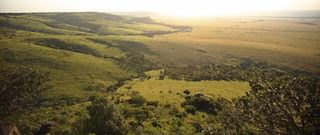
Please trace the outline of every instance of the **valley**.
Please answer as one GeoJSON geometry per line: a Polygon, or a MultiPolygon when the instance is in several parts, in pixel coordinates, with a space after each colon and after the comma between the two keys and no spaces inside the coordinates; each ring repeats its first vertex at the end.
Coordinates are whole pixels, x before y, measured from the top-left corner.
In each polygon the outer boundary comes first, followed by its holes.
{"type": "MultiPolygon", "coordinates": [[[[91,118],[100,117],[99,112],[94,112],[100,108],[110,108],[100,112],[108,115],[109,110],[118,110],[109,114],[115,118],[124,119],[119,124],[127,128],[122,131],[128,134],[211,134],[219,133],[234,134],[240,131],[244,134],[265,134],[263,130],[253,126],[235,127],[231,124],[224,127],[228,118],[244,115],[237,112],[237,105],[241,106],[242,101],[255,101],[255,96],[260,96],[259,93],[251,97],[250,93],[259,88],[272,89],[280,89],[278,95],[289,95],[280,92],[283,88],[294,89],[309,87],[308,83],[302,83],[310,78],[319,80],[320,66],[320,18],[270,18],[266,17],[220,18],[209,18],[189,19],[185,18],[143,17],[122,16],[104,13],[90,12],[72,12],[68,13],[0,13],[0,60],[1,72],[6,73],[6,68],[17,67],[30,68],[38,73],[48,73],[48,89],[42,93],[33,110],[18,117],[10,117],[10,120],[15,122],[18,128],[26,135],[32,134],[39,127],[39,123],[48,122],[54,122],[51,134],[87,134],[86,128],[87,123],[100,125],[95,118],[92,123],[91,118]],[[98,114],[93,117],[92,113],[98,114]]],[[[319,90],[319,83],[315,83],[309,88],[319,90]]],[[[8,73],[0,79],[4,80],[12,73],[8,73]]],[[[116,130],[120,126],[111,128],[116,130]]]]}

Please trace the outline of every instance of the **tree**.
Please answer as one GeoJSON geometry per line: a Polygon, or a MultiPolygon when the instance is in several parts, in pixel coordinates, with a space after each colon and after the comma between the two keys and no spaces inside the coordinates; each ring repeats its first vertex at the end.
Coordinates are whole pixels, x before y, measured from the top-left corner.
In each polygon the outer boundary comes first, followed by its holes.
{"type": "Polygon", "coordinates": [[[113,103],[104,98],[100,97],[93,97],[95,98],[91,98],[92,105],[91,105],[87,108],[89,116],[89,118],[85,120],[84,119],[85,127],[89,133],[94,133],[97,135],[120,135],[125,134],[125,129],[123,125],[119,110],[116,107],[113,103]]]}
{"type": "Polygon", "coordinates": [[[314,134],[320,130],[320,87],[319,78],[314,78],[302,76],[288,75],[279,76],[272,74],[268,74],[250,81],[251,91],[245,96],[236,101],[236,106],[238,115],[232,115],[243,118],[234,118],[239,120],[243,123],[245,123],[260,130],[261,132],[269,134],[288,134],[293,135],[298,134],[302,135],[309,134],[314,134]]]}
{"type": "Polygon", "coordinates": [[[48,80],[48,73],[41,72],[37,69],[24,67],[5,66],[0,69],[0,111],[0,119],[10,118],[16,115],[26,111],[34,106],[40,97],[43,92],[49,88],[46,84],[48,80]]]}

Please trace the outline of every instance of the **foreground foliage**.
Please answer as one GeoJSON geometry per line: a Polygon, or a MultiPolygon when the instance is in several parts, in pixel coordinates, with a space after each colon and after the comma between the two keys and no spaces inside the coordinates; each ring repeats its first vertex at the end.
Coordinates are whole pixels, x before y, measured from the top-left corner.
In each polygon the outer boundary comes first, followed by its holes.
{"type": "Polygon", "coordinates": [[[241,109],[245,122],[269,134],[311,134],[320,131],[320,85],[319,79],[315,79],[297,76],[289,76],[273,77],[269,75],[254,81],[250,83],[252,88],[251,92],[246,96],[239,99],[237,103],[237,107],[241,109]]]}
{"type": "Polygon", "coordinates": [[[36,105],[39,100],[42,93],[49,88],[46,84],[48,80],[48,74],[32,68],[22,67],[9,66],[5,66],[0,69],[0,102],[0,119],[12,118],[15,115],[25,112],[36,105]]]}
{"type": "Polygon", "coordinates": [[[311,78],[303,76],[294,76],[290,75],[278,76],[274,76],[274,74],[269,74],[264,76],[263,76],[256,80],[250,82],[252,89],[247,95],[234,100],[233,104],[228,105],[222,114],[222,119],[221,121],[227,130],[235,131],[233,133],[247,132],[250,128],[252,133],[267,134],[286,134],[295,135],[315,134],[319,133],[320,121],[320,99],[319,78],[311,78]]]}
{"type": "Polygon", "coordinates": [[[120,135],[125,134],[124,125],[123,127],[122,121],[119,110],[117,109],[113,103],[104,98],[98,97],[91,97],[91,99],[92,105],[88,106],[87,108],[88,114],[88,118],[83,119],[80,124],[80,127],[77,127],[79,132],[79,134],[86,134],[93,133],[97,135],[112,135],[112,134],[116,135],[120,135]]]}

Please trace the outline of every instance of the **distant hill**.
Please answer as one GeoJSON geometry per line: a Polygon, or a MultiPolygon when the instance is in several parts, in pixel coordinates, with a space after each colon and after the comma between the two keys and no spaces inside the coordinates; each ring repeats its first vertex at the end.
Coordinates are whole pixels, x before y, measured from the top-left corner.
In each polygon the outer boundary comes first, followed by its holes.
{"type": "Polygon", "coordinates": [[[176,32],[182,30],[173,26],[160,23],[155,23],[150,17],[147,23],[144,19],[136,17],[122,16],[104,13],[89,12],[79,13],[75,12],[73,13],[0,13],[0,28],[3,29],[20,30],[50,34],[88,35],[92,34],[105,35],[145,35],[150,36],[159,34],[164,33],[176,32]]]}
{"type": "Polygon", "coordinates": [[[263,12],[259,13],[258,16],[262,16],[275,17],[303,17],[312,18],[314,17],[319,18],[320,16],[320,10],[302,10],[300,11],[279,11],[263,12]]]}
{"type": "Polygon", "coordinates": [[[144,11],[138,11],[136,12],[113,12],[113,14],[118,15],[130,16],[135,17],[156,17],[161,16],[163,15],[154,12],[144,11]]]}

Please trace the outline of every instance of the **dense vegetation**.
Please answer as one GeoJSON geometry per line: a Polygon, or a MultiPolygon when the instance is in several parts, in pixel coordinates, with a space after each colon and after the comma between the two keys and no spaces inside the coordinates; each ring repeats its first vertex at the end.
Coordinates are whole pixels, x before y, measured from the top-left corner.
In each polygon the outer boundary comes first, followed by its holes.
{"type": "Polygon", "coordinates": [[[183,67],[172,67],[174,68],[169,67],[164,70],[163,75],[168,76],[173,79],[182,80],[192,81],[211,80],[236,80],[249,81],[256,78],[257,77],[262,76],[258,74],[264,74],[272,72],[276,75],[293,74],[306,74],[312,76],[310,73],[297,70],[293,70],[289,68],[285,67],[281,67],[275,66],[265,63],[259,62],[255,62],[251,60],[244,60],[238,65],[213,64],[205,65],[196,65],[198,66],[191,65],[183,67]]]}
{"type": "Polygon", "coordinates": [[[0,102],[1,100],[0,107],[0,118],[3,119],[18,118],[19,114],[27,112],[35,106],[40,99],[43,92],[49,88],[46,84],[48,80],[48,74],[35,69],[26,67],[22,67],[8,66],[2,65],[0,72],[1,75],[0,80],[0,102]]]}
{"type": "Polygon", "coordinates": [[[245,96],[240,98],[235,102],[237,111],[242,113],[242,119],[233,117],[234,120],[237,119],[255,128],[259,129],[260,132],[267,134],[315,134],[319,133],[320,118],[318,114],[320,113],[320,100],[319,96],[320,92],[320,85],[319,78],[310,78],[303,76],[295,76],[290,75],[276,76],[272,74],[268,74],[254,81],[250,82],[252,90],[245,96]]]}
{"type": "Polygon", "coordinates": [[[76,127],[78,130],[78,134],[86,134],[93,133],[97,135],[114,134],[120,135],[125,134],[126,131],[124,130],[125,128],[123,125],[120,114],[118,110],[113,103],[112,103],[106,99],[99,97],[91,97],[90,100],[93,104],[87,107],[88,113],[88,118],[82,118],[81,123],[77,124],[82,126],[84,127],[76,127]]]}
{"type": "MultiPolygon", "coordinates": [[[[98,135],[109,134],[146,134],[158,132],[163,133],[170,133],[176,130],[181,133],[185,133],[190,134],[194,133],[205,134],[315,134],[319,132],[318,128],[320,123],[318,114],[320,113],[320,95],[319,78],[314,77],[304,74],[279,74],[275,72],[264,73],[256,71],[255,75],[259,75],[249,81],[251,90],[244,96],[230,100],[223,97],[212,97],[199,93],[191,93],[188,89],[181,93],[185,101],[180,105],[184,110],[179,109],[177,105],[164,104],[153,101],[148,101],[138,93],[134,92],[129,94],[130,98],[126,99],[119,93],[110,93],[109,96],[101,97],[91,97],[87,100],[92,103],[86,107],[86,111],[79,116],[77,121],[74,122],[72,130],[68,131],[69,134],[83,134],[94,133],[98,135]],[[173,118],[168,122],[171,128],[177,125],[176,129],[167,129],[167,125],[161,121],[166,120],[164,116],[173,118]],[[204,117],[197,123],[191,122],[187,122],[190,117],[199,117],[204,117]],[[193,128],[186,130],[191,125],[193,128]]],[[[55,134],[67,133],[62,130],[54,130],[55,134]]],[[[28,95],[36,94],[35,91],[29,91],[28,95]]],[[[42,86],[35,86],[35,88],[42,89],[42,86]]],[[[17,108],[24,109],[24,106],[17,106],[17,108]]],[[[6,80],[12,80],[13,78],[6,78],[6,80]]],[[[27,103],[25,99],[22,103],[27,103]]]]}
{"type": "Polygon", "coordinates": [[[34,39],[30,40],[33,42],[37,45],[45,46],[56,49],[66,50],[76,52],[87,54],[89,54],[95,56],[99,56],[98,52],[95,50],[91,48],[84,45],[80,45],[71,43],[67,43],[58,39],[53,39],[54,38],[50,39],[34,39]]]}

